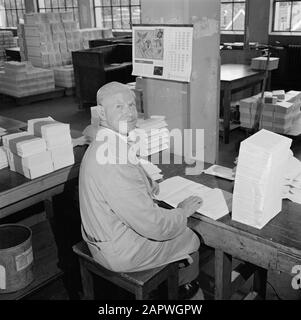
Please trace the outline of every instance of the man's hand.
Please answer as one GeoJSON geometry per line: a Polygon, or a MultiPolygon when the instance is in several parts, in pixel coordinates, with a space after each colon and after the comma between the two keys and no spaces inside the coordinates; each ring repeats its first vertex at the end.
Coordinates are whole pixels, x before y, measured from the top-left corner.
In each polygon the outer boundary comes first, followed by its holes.
{"type": "Polygon", "coordinates": [[[201,198],[197,196],[191,196],[179,203],[177,207],[180,208],[184,209],[185,212],[187,217],[191,216],[193,213],[199,209],[203,201],[202,198],[201,198]]]}
{"type": "Polygon", "coordinates": [[[154,195],[158,195],[160,191],[160,189],[159,185],[156,181],[152,181],[152,194],[154,195]]]}

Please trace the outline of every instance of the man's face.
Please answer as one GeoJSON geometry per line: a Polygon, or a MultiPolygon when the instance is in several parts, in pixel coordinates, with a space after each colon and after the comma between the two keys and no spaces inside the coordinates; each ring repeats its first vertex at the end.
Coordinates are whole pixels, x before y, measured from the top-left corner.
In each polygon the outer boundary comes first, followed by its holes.
{"type": "Polygon", "coordinates": [[[120,133],[125,135],[129,132],[134,129],[137,121],[137,112],[136,107],[135,98],[131,91],[128,91],[124,91],[113,95],[113,96],[105,98],[102,103],[103,105],[106,118],[107,125],[113,130],[120,133]]]}

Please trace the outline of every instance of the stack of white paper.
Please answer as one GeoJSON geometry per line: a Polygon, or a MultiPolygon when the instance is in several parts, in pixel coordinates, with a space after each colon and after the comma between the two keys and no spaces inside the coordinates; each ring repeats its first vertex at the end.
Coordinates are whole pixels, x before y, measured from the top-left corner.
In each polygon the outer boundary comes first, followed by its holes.
{"type": "Polygon", "coordinates": [[[28,120],[28,132],[45,139],[47,147],[51,154],[54,170],[57,170],[70,165],[74,164],[74,156],[72,140],[70,132],[70,125],[56,121],[50,117],[42,118],[28,120]]]}
{"type": "Polygon", "coordinates": [[[134,130],[134,134],[136,137],[136,139],[139,143],[139,154],[144,157],[164,150],[169,148],[170,142],[169,132],[167,128],[167,124],[164,116],[152,116],[151,118],[146,120],[142,119],[138,119],[136,127],[138,128],[134,130]]]}
{"type": "Polygon", "coordinates": [[[263,129],[242,142],[240,148],[236,173],[233,198],[233,204],[232,219],[260,229],[277,214],[281,211],[282,205],[282,197],[286,166],[290,153],[290,145],[293,140],[263,129]]]}
{"type": "Polygon", "coordinates": [[[149,177],[154,181],[159,180],[163,178],[163,175],[161,174],[162,170],[156,165],[144,159],[140,159],[140,163],[143,168],[149,177]]]}
{"type": "Polygon", "coordinates": [[[7,154],[8,160],[9,165],[11,170],[22,174],[28,178],[31,179],[47,174],[53,171],[53,166],[50,152],[46,151],[46,143],[44,139],[36,137],[26,132],[14,133],[16,134],[7,135],[3,137],[3,144],[7,154]]]}
{"type": "Polygon", "coordinates": [[[0,169],[2,169],[8,166],[8,161],[6,152],[3,146],[0,146],[0,169]]]}
{"type": "Polygon", "coordinates": [[[191,196],[197,196],[201,197],[203,201],[200,208],[196,211],[199,213],[209,217],[216,220],[224,216],[229,213],[229,211],[226,200],[223,191],[217,188],[213,189],[203,185],[181,177],[176,176],[171,178],[167,179],[160,183],[160,192],[157,199],[165,202],[176,208],[178,204],[187,198],[191,196]]]}
{"type": "Polygon", "coordinates": [[[207,174],[216,176],[229,180],[233,181],[234,180],[234,176],[233,169],[218,165],[213,165],[208,168],[209,169],[204,170],[204,173],[207,174]]]}

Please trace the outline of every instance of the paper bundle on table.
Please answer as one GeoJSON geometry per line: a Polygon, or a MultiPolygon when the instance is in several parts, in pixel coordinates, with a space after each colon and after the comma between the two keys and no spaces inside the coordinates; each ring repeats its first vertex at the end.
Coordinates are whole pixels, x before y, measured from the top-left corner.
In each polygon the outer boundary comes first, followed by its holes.
{"type": "Polygon", "coordinates": [[[282,195],[287,163],[290,153],[290,145],[293,140],[263,129],[242,142],[240,147],[234,187],[232,210],[232,219],[239,222],[261,229],[270,220],[281,211],[282,205],[282,195]]]}
{"type": "MultiPolygon", "coordinates": [[[[267,57],[255,57],[257,58],[252,58],[251,63],[251,67],[252,69],[261,70],[265,70],[266,68],[267,61],[267,57]]],[[[269,61],[268,70],[273,70],[278,68],[279,60],[279,58],[275,57],[270,57],[269,61]]]]}
{"type": "Polygon", "coordinates": [[[52,161],[54,169],[55,170],[74,164],[74,156],[72,140],[70,133],[70,125],[56,121],[50,117],[42,118],[28,120],[28,132],[43,138],[46,142],[47,150],[50,151],[52,161]]]}
{"type": "Polygon", "coordinates": [[[3,137],[3,144],[7,154],[8,160],[9,165],[11,170],[19,173],[31,179],[47,174],[53,171],[53,166],[50,152],[46,151],[46,143],[44,139],[36,137],[32,135],[27,132],[18,133],[7,135],[3,137]]]}
{"type": "Polygon", "coordinates": [[[131,133],[133,137],[139,144],[139,154],[142,156],[147,156],[164,150],[169,148],[170,142],[169,132],[167,128],[167,124],[164,116],[151,116],[151,118],[146,120],[142,119],[138,119],[136,127],[138,127],[131,133]]]}
{"type": "Polygon", "coordinates": [[[26,157],[39,153],[46,151],[46,143],[44,139],[35,136],[30,134],[27,132],[19,132],[21,133],[16,133],[4,136],[3,139],[3,144],[6,149],[21,157],[26,157]]]}
{"type": "Polygon", "coordinates": [[[2,146],[0,146],[0,169],[2,169],[8,167],[8,163],[7,154],[4,147],[2,146]]]}

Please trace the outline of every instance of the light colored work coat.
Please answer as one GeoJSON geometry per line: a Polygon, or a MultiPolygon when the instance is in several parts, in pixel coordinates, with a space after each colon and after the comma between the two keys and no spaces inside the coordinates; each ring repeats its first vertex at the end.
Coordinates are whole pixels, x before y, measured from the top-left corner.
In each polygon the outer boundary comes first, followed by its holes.
{"type": "MultiPolygon", "coordinates": [[[[107,142],[100,141],[99,134],[88,148],[81,164],[79,180],[79,193],[83,235],[94,258],[105,267],[114,271],[130,272],[148,269],[186,258],[199,248],[199,238],[186,226],[187,220],[182,208],[178,208],[170,210],[158,207],[153,201],[152,196],[151,186],[144,170],[139,164],[99,164],[97,158],[107,142]]],[[[109,129],[101,129],[101,132],[118,139],[116,143],[127,144],[126,138],[109,129]]],[[[115,161],[121,158],[114,153],[115,161]]],[[[115,148],[110,141],[107,146],[115,148]]]]}

